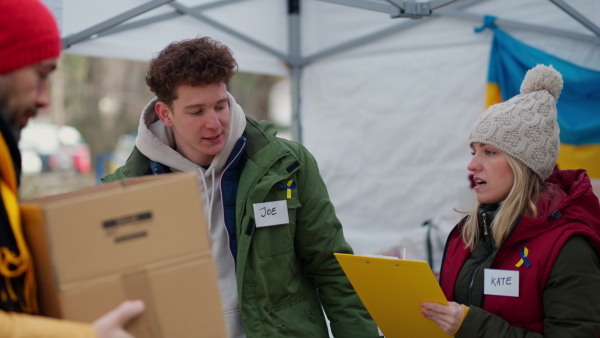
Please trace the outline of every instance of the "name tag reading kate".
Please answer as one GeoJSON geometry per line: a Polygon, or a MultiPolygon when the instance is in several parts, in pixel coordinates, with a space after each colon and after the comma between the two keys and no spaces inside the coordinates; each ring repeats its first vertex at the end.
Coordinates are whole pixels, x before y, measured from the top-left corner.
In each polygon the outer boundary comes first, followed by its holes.
{"type": "Polygon", "coordinates": [[[260,203],[253,204],[253,208],[255,217],[256,227],[264,227],[290,223],[289,222],[287,203],[285,199],[280,201],[276,201],[260,203]]]}
{"type": "Polygon", "coordinates": [[[514,297],[519,297],[519,271],[492,269],[484,269],[484,294],[489,295],[507,296],[514,297]]]}

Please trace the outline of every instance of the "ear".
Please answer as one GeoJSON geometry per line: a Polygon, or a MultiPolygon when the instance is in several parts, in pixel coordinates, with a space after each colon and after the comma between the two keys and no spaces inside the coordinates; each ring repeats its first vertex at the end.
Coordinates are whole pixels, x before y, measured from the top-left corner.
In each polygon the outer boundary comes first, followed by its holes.
{"type": "Polygon", "coordinates": [[[173,127],[172,117],[172,113],[171,110],[168,105],[161,101],[158,101],[155,105],[155,110],[159,118],[163,124],[167,127],[173,127]]]}

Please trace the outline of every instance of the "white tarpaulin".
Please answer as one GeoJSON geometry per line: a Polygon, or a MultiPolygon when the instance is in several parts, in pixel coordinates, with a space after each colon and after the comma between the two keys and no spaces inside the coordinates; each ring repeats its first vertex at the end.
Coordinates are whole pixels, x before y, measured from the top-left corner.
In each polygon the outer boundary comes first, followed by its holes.
{"type": "MultiPolygon", "coordinates": [[[[124,23],[151,21],[149,25],[75,44],[65,52],[95,56],[147,60],[172,41],[208,35],[228,45],[234,52],[241,70],[274,75],[288,75],[288,64],[300,65],[302,70],[299,111],[303,143],[316,157],[347,238],[357,253],[377,253],[398,243],[407,234],[414,236],[423,221],[432,217],[450,225],[460,217],[452,208],[468,208],[471,197],[468,186],[466,166],[470,158],[467,140],[469,130],[478,115],[483,112],[488,59],[492,34],[489,30],[475,35],[473,28],[481,25],[483,14],[494,15],[508,23],[506,31],[526,43],[586,67],[600,69],[600,40],[592,32],[547,0],[519,0],[459,1],[443,10],[466,4],[473,4],[460,10],[468,16],[479,16],[481,21],[464,19],[456,15],[442,15],[422,20],[394,19],[387,14],[313,0],[300,0],[299,25],[293,26],[288,16],[288,1],[278,0],[227,1],[227,5],[204,10],[200,17],[175,15],[176,11],[172,5],[165,5],[124,23]],[[386,29],[391,33],[367,39],[360,45],[321,57],[320,52],[386,29]],[[533,32],[528,25],[535,25],[572,32],[576,37],[561,36],[555,32],[533,32]],[[286,60],[294,36],[299,37],[298,55],[286,60]],[[235,32],[241,32],[252,38],[251,42],[238,39],[235,32]],[[167,20],[158,20],[158,14],[175,16],[167,20]],[[521,29],[514,22],[527,24],[521,29]],[[224,32],[219,25],[234,32],[224,32]]],[[[62,36],[67,37],[145,3],[141,0],[62,0],[62,36]]],[[[568,3],[598,25],[600,21],[600,2],[596,0],[573,0],[568,3]]],[[[200,5],[209,6],[215,1],[180,0],[174,2],[189,8],[200,5]]],[[[423,245],[416,245],[418,252],[408,252],[408,257],[424,259],[423,245]]]]}

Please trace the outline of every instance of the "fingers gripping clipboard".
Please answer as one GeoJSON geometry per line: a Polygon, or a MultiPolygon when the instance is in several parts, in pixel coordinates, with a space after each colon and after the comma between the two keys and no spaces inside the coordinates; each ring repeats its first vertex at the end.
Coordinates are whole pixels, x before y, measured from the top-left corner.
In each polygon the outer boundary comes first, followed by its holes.
{"type": "Polygon", "coordinates": [[[446,305],[448,303],[428,263],[424,261],[415,261],[392,258],[374,257],[334,253],[349,280],[367,309],[386,338],[437,338],[448,337],[436,323],[429,319],[423,317],[420,312],[421,308],[420,302],[435,302],[446,305]]]}

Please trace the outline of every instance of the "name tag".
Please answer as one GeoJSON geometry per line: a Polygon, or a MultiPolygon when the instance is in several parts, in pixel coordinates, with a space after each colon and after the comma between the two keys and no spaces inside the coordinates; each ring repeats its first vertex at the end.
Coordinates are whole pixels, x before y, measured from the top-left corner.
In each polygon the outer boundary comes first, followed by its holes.
{"type": "Polygon", "coordinates": [[[484,294],[489,295],[507,296],[514,297],[519,297],[519,271],[492,269],[484,269],[484,294]]]}
{"type": "Polygon", "coordinates": [[[255,217],[256,227],[264,227],[290,223],[289,220],[287,205],[287,200],[282,200],[280,201],[276,201],[260,203],[253,204],[253,208],[255,217]]]}

